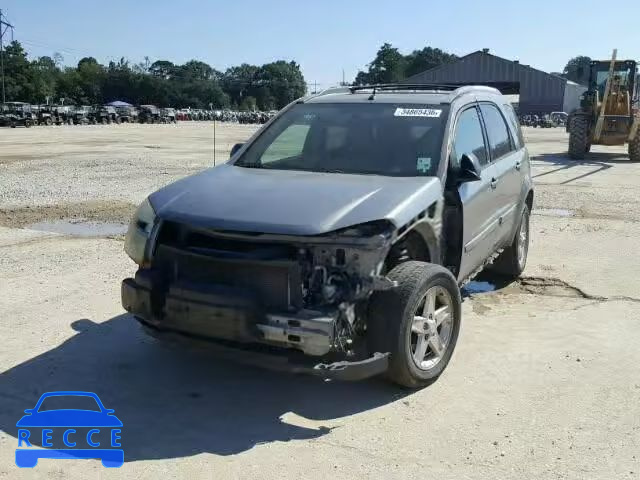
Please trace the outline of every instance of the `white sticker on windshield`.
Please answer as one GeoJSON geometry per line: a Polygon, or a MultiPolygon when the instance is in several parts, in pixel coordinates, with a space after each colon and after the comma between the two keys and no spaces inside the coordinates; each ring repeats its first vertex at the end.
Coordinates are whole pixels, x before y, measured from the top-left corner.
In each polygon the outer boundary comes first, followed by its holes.
{"type": "Polygon", "coordinates": [[[430,171],[431,169],[431,158],[429,157],[418,157],[416,167],[418,172],[422,173],[426,173],[430,171]]]}
{"type": "Polygon", "coordinates": [[[437,109],[426,109],[404,108],[397,108],[395,111],[394,116],[399,117],[422,117],[439,118],[443,110],[437,109]]]}

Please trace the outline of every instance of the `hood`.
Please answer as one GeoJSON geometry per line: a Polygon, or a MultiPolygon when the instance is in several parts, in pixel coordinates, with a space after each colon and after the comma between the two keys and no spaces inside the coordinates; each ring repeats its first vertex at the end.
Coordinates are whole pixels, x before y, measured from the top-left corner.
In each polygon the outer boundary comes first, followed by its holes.
{"type": "Polygon", "coordinates": [[[442,197],[441,181],[434,177],[393,177],[244,168],[230,165],[223,165],[180,180],[152,194],[149,200],[160,218],[206,228],[225,230],[294,235],[317,235],[367,222],[386,219],[401,227],[442,197]]]}

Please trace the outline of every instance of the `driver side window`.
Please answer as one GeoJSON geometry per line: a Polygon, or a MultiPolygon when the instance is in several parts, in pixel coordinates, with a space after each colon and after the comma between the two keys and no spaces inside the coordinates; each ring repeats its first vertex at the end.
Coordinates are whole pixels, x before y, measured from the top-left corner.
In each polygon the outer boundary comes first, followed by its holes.
{"type": "Polygon", "coordinates": [[[485,142],[480,119],[477,108],[473,107],[462,112],[459,117],[457,122],[450,162],[450,167],[455,170],[459,169],[461,157],[466,153],[473,153],[478,159],[481,165],[486,165],[488,161],[485,142]]]}

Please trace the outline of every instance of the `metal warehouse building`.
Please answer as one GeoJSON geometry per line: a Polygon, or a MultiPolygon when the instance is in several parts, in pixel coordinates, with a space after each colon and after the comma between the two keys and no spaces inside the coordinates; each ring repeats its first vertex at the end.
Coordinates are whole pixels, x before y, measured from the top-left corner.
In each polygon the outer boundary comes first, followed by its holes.
{"type": "Polygon", "coordinates": [[[462,57],[456,61],[415,75],[406,79],[404,83],[413,83],[472,84],[492,86],[497,88],[506,94],[519,94],[519,110],[521,114],[542,114],[557,111],[571,112],[579,106],[580,95],[584,92],[586,88],[559,76],[547,73],[519,63],[519,61],[512,61],[490,54],[487,48],[462,57]]]}

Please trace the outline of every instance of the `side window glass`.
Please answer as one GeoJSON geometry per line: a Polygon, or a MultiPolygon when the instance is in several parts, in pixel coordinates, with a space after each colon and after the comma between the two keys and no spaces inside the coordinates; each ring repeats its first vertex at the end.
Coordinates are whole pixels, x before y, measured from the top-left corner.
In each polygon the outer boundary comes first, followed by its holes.
{"type": "Polygon", "coordinates": [[[481,165],[487,164],[488,162],[484,137],[478,112],[476,108],[471,108],[462,112],[459,117],[457,122],[451,159],[451,166],[455,169],[459,168],[462,156],[466,153],[473,153],[478,159],[481,165]]]}
{"type": "Polygon", "coordinates": [[[264,164],[298,156],[302,153],[310,127],[309,125],[299,124],[292,124],[281,133],[266,150],[261,157],[260,162],[264,164]]]}
{"type": "Polygon", "coordinates": [[[511,126],[517,137],[517,148],[522,148],[524,145],[524,140],[521,127],[520,126],[518,118],[512,105],[508,104],[504,104],[504,108],[507,113],[507,118],[511,126]]]}
{"type": "Polygon", "coordinates": [[[491,153],[494,160],[499,158],[507,154],[513,150],[511,139],[508,127],[502,115],[496,106],[483,103],[480,107],[485,122],[491,153]]]}

